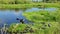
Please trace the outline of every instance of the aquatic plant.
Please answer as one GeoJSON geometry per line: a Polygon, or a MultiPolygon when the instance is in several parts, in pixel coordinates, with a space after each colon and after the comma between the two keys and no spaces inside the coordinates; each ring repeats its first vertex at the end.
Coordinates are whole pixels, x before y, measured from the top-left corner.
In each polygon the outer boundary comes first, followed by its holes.
{"type": "Polygon", "coordinates": [[[58,24],[60,23],[56,22],[40,22],[38,23],[34,23],[34,25],[28,24],[20,24],[22,23],[18,24],[14,24],[16,25],[12,24],[8,30],[9,32],[16,33],[21,33],[19,34],[23,33],[22,34],[26,33],[24,34],[28,33],[32,34],[30,33],[37,34],[56,34],[54,33],[59,34],[60,32],[59,31],[58,24]],[[44,23],[46,24],[43,24],[44,23]],[[15,26],[12,26],[13,25],[15,26]]]}
{"type": "Polygon", "coordinates": [[[22,8],[20,9],[24,8],[22,9],[27,8],[37,7],[40,8],[46,8],[51,7],[60,8],[60,4],[58,3],[34,3],[30,4],[0,4],[0,9],[4,8],[2,9],[6,8],[4,9],[19,9],[22,8]]]}
{"type": "Polygon", "coordinates": [[[59,16],[60,18],[59,14],[60,15],[59,9],[58,11],[50,12],[46,11],[42,11],[32,12],[27,12],[23,14],[27,19],[34,22],[34,27],[37,28],[38,31],[35,33],[41,34],[39,33],[44,34],[59,34],[60,29],[58,28],[60,28],[59,23],[60,25],[59,21],[60,23],[59,19],[60,20],[59,16]]]}
{"type": "Polygon", "coordinates": [[[14,31],[12,32],[17,32],[18,33],[19,32],[25,34],[23,33],[28,33],[32,34],[30,33],[37,34],[60,34],[60,28],[59,30],[60,26],[59,16],[60,18],[59,14],[60,15],[59,9],[58,11],[53,12],[43,11],[31,12],[25,12],[23,15],[29,20],[35,22],[32,24],[18,24],[17,28],[16,26],[16,23],[13,27],[11,26],[10,25],[9,31],[11,32],[14,31]],[[14,28],[15,26],[16,28],[14,28]],[[56,15],[57,15],[57,16],[56,17],[56,15]]]}

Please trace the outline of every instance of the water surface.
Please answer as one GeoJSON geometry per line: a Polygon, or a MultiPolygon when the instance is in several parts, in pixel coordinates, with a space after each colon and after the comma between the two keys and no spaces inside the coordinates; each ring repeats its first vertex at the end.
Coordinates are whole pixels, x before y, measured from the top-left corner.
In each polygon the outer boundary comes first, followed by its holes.
{"type": "Polygon", "coordinates": [[[24,16],[22,15],[24,11],[25,12],[30,12],[42,10],[51,11],[56,11],[58,9],[54,8],[43,8],[45,9],[41,8],[29,8],[31,9],[21,10],[22,9],[15,11],[17,10],[8,10],[10,9],[4,10],[0,10],[0,28],[1,26],[1,25],[6,24],[11,25],[9,24],[16,23],[20,23],[18,19],[17,21],[16,18],[23,19],[24,19],[24,22],[27,23],[28,23],[28,22],[24,16]]]}

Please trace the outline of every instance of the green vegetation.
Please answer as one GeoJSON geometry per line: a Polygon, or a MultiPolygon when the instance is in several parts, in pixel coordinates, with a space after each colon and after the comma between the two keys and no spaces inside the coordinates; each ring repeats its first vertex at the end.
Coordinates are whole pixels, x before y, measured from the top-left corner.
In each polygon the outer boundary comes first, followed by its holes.
{"type": "Polygon", "coordinates": [[[4,8],[7,9],[17,9],[22,8],[22,9],[26,8],[30,8],[34,7],[43,8],[51,7],[60,8],[60,4],[58,3],[34,3],[30,4],[0,4],[0,9],[4,8]]]}
{"type": "MultiPolygon", "coordinates": [[[[34,23],[32,24],[33,23],[29,24],[24,24],[18,23],[20,24],[14,24],[10,25],[10,26],[7,31],[8,32],[12,34],[16,33],[25,34],[60,34],[60,10],[55,11],[54,12],[44,11],[43,9],[43,11],[29,12],[24,12],[24,14],[23,15],[30,21],[34,23]]],[[[0,9],[23,9],[35,7],[42,8],[52,7],[59,8],[60,9],[60,0],[44,0],[40,1],[36,0],[38,1],[28,0],[0,0],[0,9]]]]}
{"type": "Polygon", "coordinates": [[[60,28],[59,30],[60,26],[60,15],[59,17],[60,13],[58,9],[57,11],[54,12],[44,11],[31,12],[26,12],[23,14],[26,18],[34,23],[35,24],[30,23],[32,24],[12,24],[9,29],[8,31],[14,33],[12,32],[18,33],[16,32],[20,33],[25,34],[23,33],[30,34],[60,34],[60,28]]]}
{"type": "Polygon", "coordinates": [[[26,12],[25,11],[24,16],[26,16],[26,18],[33,21],[33,22],[37,21],[35,22],[44,21],[54,21],[59,22],[60,18],[59,20],[60,15],[59,17],[60,13],[59,10],[53,12],[45,11],[44,10],[42,11],[30,12],[26,12]]]}
{"type": "Polygon", "coordinates": [[[58,24],[60,23],[56,22],[40,22],[38,23],[34,23],[34,25],[28,24],[18,24],[17,28],[16,25],[11,26],[8,31],[14,33],[12,32],[19,33],[25,34],[23,33],[27,34],[25,33],[29,33],[32,34],[30,33],[37,34],[56,34],[54,33],[59,34],[60,34],[59,30],[60,32],[60,29],[58,27],[60,26],[58,24]],[[50,24],[50,26],[47,25],[50,24]],[[43,24],[44,23],[46,24],[43,24]]]}
{"type": "MultiPolygon", "coordinates": [[[[50,23],[51,24],[51,27],[50,28],[47,27],[48,29],[45,29],[44,34],[59,34],[60,31],[60,29],[59,30],[60,26],[59,25],[60,24],[60,16],[59,15],[60,15],[60,13],[59,10],[56,11],[55,12],[49,12],[49,11],[26,12],[26,13],[24,13],[24,16],[31,21],[34,22],[35,25],[36,25],[35,27],[37,28],[39,28],[39,27],[41,28],[39,25],[41,25],[41,22],[43,23],[44,22],[45,24],[50,23]],[[38,24],[38,25],[37,25],[38,24]],[[36,26],[37,26],[37,27],[36,26]],[[51,32],[50,32],[51,31],[51,32]]],[[[38,31],[41,32],[41,31],[38,31]]],[[[45,27],[45,28],[47,28],[45,27]]],[[[44,25],[44,24],[43,24],[44,25]]],[[[46,25],[45,25],[46,26],[46,25]]]]}
{"type": "Polygon", "coordinates": [[[24,4],[28,3],[26,4],[33,3],[43,3],[41,2],[50,3],[55,3],[60,1],[60,0],[0,0],[0,4],[24,4]]]}
{"type": "Polygon", "coordinates": [[[58,0],[59,1],[55,2],[57,0],[44,0],[40,1],[36,0],[38,1],[28,0],[0,0],[0,9],[4,8],[2,9],[6,8],[4,9],[13,9],[17,8],[15,9],[19,8],[17,9],[22,8],[26,8],[37,7],[41,7],[39,8],[43,7],[41,8],[48,7],[56,7],[60,8],[60,2],[59,4],[60,1],[58,0]],[[43,2],[44,2],[44,3],[43,4],[43,2]]]}

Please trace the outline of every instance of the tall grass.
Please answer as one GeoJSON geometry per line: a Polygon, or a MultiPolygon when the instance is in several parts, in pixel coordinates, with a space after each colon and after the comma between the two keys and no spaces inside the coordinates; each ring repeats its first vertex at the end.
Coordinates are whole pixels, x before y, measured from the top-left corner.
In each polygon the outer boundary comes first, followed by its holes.
{"type": "Polygon", "coordinates": [[[60,8],[60,7],[59,3],[34,3],[30,4],[0,4],[0,8],[10,9],[14,8],[12,9],[17,8],[28,8],[37,7],[42,8],[51,7],[60,8]]]}
{"type": "Polygon", "coordinates": [[[36,34],[60,34],[60,29],[58,29],[58,24],[60,23],[56,22],[44,22],[46,24],[42,24],[43,22],[39,22],[41,23],[34,23],[34,25],[28,24],[18,24],[18,27],[17,25],[9,26],[11,27],[7,30],[10,32],[15,33],[13,32],[18,33],[22,34],[20,33],[22,32],[23,34],[26,33],[24,34],[28,33],[33,34],[31,33],[36,34]],[[50,23],[50,27],[47,25],[50,23]],[[45,25],[46,25],[46,26],[45,27],[45,25]],[[16,26],[17,26],[17,27],[16,28],[16,26]]]}
{"type": "Polygon", "coordinates": [[[31,21],[35,23],[35,26],[36,28],[40,28],[40,29],[43,28],[44,30],[41,31],[41,30],[38,29],[38,33],[41,34],[41,32],[42,32],[42,34],[59,34],[60,33],[60,29],[59,29],[60,27],[59,24],[60,24],[60,16],[59,15],[60,15],[60,12],[59,12],[60,10],[54,12],[48,12],[48,11],[39,11],[39,12],[26,12],[26,13],[24,13],[24,16],[31,21]],[[41,21],[44,21],[44,22],[42,22],[42,23],[45,23],[45,24],[41,25],[41,21]],[[50,24],[51,27],[48,27],[48,24],[50,24]],[[41,27],[41,26],[43,26],[41,27]],[[45,26],[44,26],[45,25],[45,26]],[[43,31],[43,32],[42,31],[43,31]],[[40,32],[40,33],[39,32],[40,32]]]}
{"type": "Polygon", "coordinates": [[[26,18],[35,22],[36,20],[36,22],[43,21],[54,21],[59,22],[60,18],[59,19],[60,15],[59,17],[60,13],[59,11],[60,11],[60,10],[55,11],[54,12],[44,11],[45,10],[41,11],[31,12],[25,12],[24,15],[26,17],[28,17],[26,18]]]}
{"type": "Polygon", "coordinates": [[[17,24],[15,24],[11,26],[9,26],[11,27],[7,30],[11,32],[13,31],[14,32],[18,32],[19,30],[20,34],[22,32],[24,34],[25,33],[30,34],[28,33],[33,34],[60,34],[60,15],[59,17],[60,14],[59,9],[58,11],[52,12],[45,11],[41,11],[37,12],[39,11],[35,12],[27,12],[23,14],[27,19],[33,22],[33,24],[18,24],[18,27],[17,24]],[[16,26],[17,26],[17,27],[16,28],[16,26]]]}

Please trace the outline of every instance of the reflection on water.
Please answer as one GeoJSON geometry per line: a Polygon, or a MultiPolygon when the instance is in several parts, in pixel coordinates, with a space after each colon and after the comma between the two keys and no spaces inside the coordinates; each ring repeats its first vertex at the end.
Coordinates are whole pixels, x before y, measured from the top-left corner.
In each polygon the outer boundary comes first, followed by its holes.
{"type": "Polygon", "coordinates": [[[10,25],[12,23],[19,23],[19,20],[16,20],[16,18],[23,19],[25,19],[24,23],[25,22],[26,23],[27,22],[26,18],[22,15],[24,11],[27,12],[29,12],[41,10],[54,11],[57,9],[55,8],[44,8],[46,9],[38,8],[29,8],[31,9],[21,10],[0,10],[0,28],[2,24],[6,24],[5,23],[10,25]]]}
{"type": "Polygon", "coordinates": [[[13,23],[17,23],[20,22],[16,20],[17,16],[19,18],[24,18],[22,15],[22,11],[15,12],[14,10],[5,10],[3,11],[4,10],[0,11],[0,18],[1,22],[0,20],[0,25],[5,23],[9,24],[13,23]]]}

